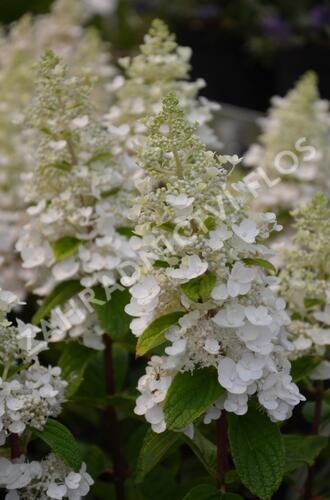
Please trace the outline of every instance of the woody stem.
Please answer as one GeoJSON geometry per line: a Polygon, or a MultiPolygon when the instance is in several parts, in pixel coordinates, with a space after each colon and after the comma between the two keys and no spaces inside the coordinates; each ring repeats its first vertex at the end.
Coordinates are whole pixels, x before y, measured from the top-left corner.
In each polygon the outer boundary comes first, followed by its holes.
{"type": "MultiPolygon", "coordinates": [[[[117,500],[125,500],[125,480],[128,474],[128,465],[122,453],[120,439],[120,426],[118,416],[116,410],[110,403],[105,411],[107,438],[109,451],[113,461],[113,473],[117,500]]],[[[103,340],[105,347],[104,355],[105,375],[107,394],[110,396],[115,393],[115,388],[113,362],[112,341],[111,337],[105,333],[103,336],[103,340]]]]}
{"type": "Polygon", "coordinates": [[[18,434],[12,433],[11,433],[9,437],[11,450],[11,459],[14,459],[19,458],[22,454],[22,452],[20,444],[20,439],[18,434]]]}
{"type": "Polygon", "coordinates": [[[226,491],[225,476],[229,469],[229,452],[228,431],[227,416],[225,410],[223,410],[220,417],[216,423],[216,432],[217,440],[216,438],[217,450],[218,479],[218,486],[222,491],[226,491]]]}

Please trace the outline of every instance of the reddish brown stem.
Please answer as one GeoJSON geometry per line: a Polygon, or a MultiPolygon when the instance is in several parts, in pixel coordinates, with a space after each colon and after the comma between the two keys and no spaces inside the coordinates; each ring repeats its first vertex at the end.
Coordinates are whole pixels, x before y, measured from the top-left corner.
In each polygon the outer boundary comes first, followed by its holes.
{"type": "Polygon", "coordinates": [[[225,476],[229,469],[229,452],[228,433],[228,429],[226,412],[223,410],[221,415],[216,424],[217,434],[217,453],[218,475],[218,485],[221,490],[225,492],[226,491],[225,476]]]}
{"type": "Polygon", "coordinates": [[[10,441],[11,451],[11,459],[15,459],[19,458],[22,454],[22,452],[20,444],[20,439],[18,434],[11,433],[9,437],[10,441]]]}
{"type": "MultiPolygon", "coordinates": [[[[315,407],[312,425],[311,433],[316,435],[319,434],[319,430],[321,421],[322,406],[323,386],[322,381],[317,381],[315,389],[315,407]]],[[[310,500],[313,498],[312,494],[314,478],[315,474],[315,464],[309,467],[308,472],[307,478],[304,487],[304,493],[303,500],[310,500]]]]}
{"type": "MultiPolygon", "coordinates": [[[[120,429],[119,422],[116,410],[112,405],[108,405],[105,412],[107,437],[108,446],[113,462],[113,473],[117,500],[125,500],[125,488],[124,484],[128,474],[128,466],[121,450],[120,439],[120,429]]],[[[115,386],[113,364],[112,341],[111,337],[105,333],[103,336],[103,340],[105,347],[104,355],[105,373],[107,394],[111,396],[115,393],[115,386]]]]}

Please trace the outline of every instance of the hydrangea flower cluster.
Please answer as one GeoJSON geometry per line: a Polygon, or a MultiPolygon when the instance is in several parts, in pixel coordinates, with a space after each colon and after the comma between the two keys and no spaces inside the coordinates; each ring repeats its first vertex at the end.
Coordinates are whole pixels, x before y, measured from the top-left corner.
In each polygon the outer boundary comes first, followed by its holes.
{"type": "Polygon", "coordinates": [[[130,289],[132,300],[126,307],[126,312],[134,318],[131,324],[132,332],[139,337],[154,320],[174,311],[180,311],[182,317],[165,334],[168,345],[163,356],[152,356],[145,374],[138,383],[140,394],[136,403],[136,413],[145,416],[155,432],[163,432],[166,427],[163,410],[163,402],[174,375],[179,372],[192,371],[199,367],[213,367],[217,370],[219,384],[226,389],[226,396],[205,415],[207,422],[223,408],[239,415],[247,413],[249,397],[255,395],[272,420],[284,420],[290,416],[293,408],[303,399],[290,376],[290,366],[285,352],[289,345],[285,328],[289,321],[284,301],[273,294],[272,286],[276,279],[267,275],[257,263],[270,254],[264,243],[271,231],[279,229],[274,213],[256,213],[250,218],[239,198],[234,198],[226,190],[226,164],[237,164],[237,157],[220,156],[206,150],[195,134],[196,127],[187,121],[175,95],[171,94],[164,99],[162,112],[152,119],[148,131],[148,140],[140,156],[147,174],[131,216],[138,221],[132,243],[138,248],[144,264],[139,281],[130,289]]]}
{"type": "MultiPolygon", "coordinates": [[[[108,286],[119,280],[121,263],[135,262],[137,258],[136,252],[129,245],[125,229],[128,224],[125,214],[135,183],[141,176],[141,171],[136,165],[132,147],[121,149],[115,117],[110,118],[115,123],[106,130],[92,108],[89,97],[91,90],[86,78],[77,78],[54,56],[47,54],[39,67],[39,76],[32,118],[33,125],[39,132],[37,138],[37,169],[29,174],[29,192],[31,207],[27,210],[31,221],[25,226],[17,245],[23,260],[23,268],[33,272],[29,285],[37,295],[47,295],[57,284],[70,279],[79,279],[83,287],[92,287],[99,283],[108,286]],[[65,255],[57,256],[57,249],[65,244],[65,255]]],[[[161,21],[155,23],[140,56],[132,60],[130,73],[131,77],[118,92],[119,100],[123,107],[131,112],[134,86],[134,100],[137,95],[153,96],[153,114],[166,90],[173,87],[178,90],[192,118],[193,110],[205,109],[195,100],[199,85],[183,81],[187,77],[188,63],[179,58],[181,51],[161,21]],[[140,58],[144,61],[140,75],[149,73],[154,76],[145,80],[143,94],[135,86],[140,58]],[[152,57],[152,49],[159,47],[160,62],[156,63],[152,57]],[[126,86],[131,89],[123,101],[126,86]]],[[[85,345],[99,349],[103,348],[102,335],[94,314],[83,310],[77,302],[73,319],[71,312],[72,304],[65,304],[60,318],[56,311],[52,312],[53,340],[61,340],[66,337],[81,337],[85,345]]],[[[149,104],[137,113],[130,115],[130,123],[136,124],[151,108],[149,104]]],[[[210,118],[210,113],[204,110],[204,115],[210,118]]],[[[133,137],[135,133],[129,131],[129,137],[133,137]]]]}
{"type": "MultiPolygon", "coordinates": [[[[58,416],[65,399],[64,392],[68,383],[61,378],[61,369],[56,366],[47,368],[39,364],[38,355],[42,350],[47,349],[47,342],[37,340],[36,336],[40,330],[32,325],[25,324],[17,319],[17,327],[7,320],[6,316],[18,302],[18,298],[11,292],[0,290],[0,365],[2,369],[0,380],[0,445],[4,445],[9,436],[22,436],[27,427],[43,430],[48,418],[58,416]]],[[[40,462],[36,461],[29,462],[23,454],[12,460],[0,456],[0,487],[7,490],[6,500],[29,500],[33,498],[42,500],[48,498],[58,499],[67,498],[73,500],[78,500],[87,494],[90,486],[93,482],[87,471],[84,463],[78,473],[73,471],[55,455],[51,454],[40,462]]]]}
{"type": "Polygon", "coordinates": [[[220,107],[203,97],[197,98],[199,90],[205,86],[205,82],[201,78],[191,83],[189,79],[191,48],[178,46],[175,39],[175,35],[170,33],[167,26],[160,20],[155,19],[140,48],[140,53],[133,58],[125,57],[119,61],[125,73],[114,78],[111,88],[117,97],[117,101],[105,117],[109,130],[117,136],[115,152],[127,154],[135,156],[139,145],[144,141],[146,133],[146,124],[142,121],[145,117],[157,114],[161,109],[161,101],[170,91],[174,91],[178,96],[181,104],[186,111],[189,121],[199,123],[198,133],[204,142],[215,148],[220,148],[221,145],[209,125],[212,118],[212,112],[220,107]]]}
{"type": "MultiPolygon", "coordinates": [[[[24,227],[17,245],[23,261],[23,268],[33,271],[29,286],[38,295],[46,295],[58,284],[70,279],[79,279],[83,287],[91,287],[99,283],[110,285],[117,281],[117,270],[122,259],[131,259],[135,254],[129,247],[127,238],[120,230],[127,222],[124,208],[133,185],[132,179],[135,171],[129,162],[117,165],[112,157],[113,139],[100,122],[90,100],[91,84],[89,78],[72,76],[67,68],[54,53],[48,52],[39,63],[34,106],[31,120],[37,131],[36,168],[27,176],[30,207],[28,211],[29,221],[24,227]]],[[[54,325],[56,329],[56,340],[65,337],[67,328],[54,325]]],[[[86,324],[81,333],[88,338],[89,328],[86,324]]],[[[101,342],[95,334],[95,347],[101,342]]],[[[76,310],[76,319],[80,316],[76,310]]],[[[85,316],[82,320],[91,320],[85,316]]]]}
{"type": "Polygon", "coordinates": [[[37,429],[43,429],[48,417],[60,415],[61,405],[64,400],[64,390],[67,383],[60,378],[61,371],[59,367],[52,367],[46,368],[35,362],[33,365],[19,373],[14,379],[7,380],[0,379],[0,427],[2,427],[0,434],[0,444],[4,444],[5,440],[9,433],[22,434],[25,430],[27,425],[37,429]]]}
{"type": "Polygon", "coordinates": [[[307,72],[298,82],[295,87],[283,98],[276,96],[272,98],[272,106],[266,118],[260,121],[262,132],[259,138],[258,144],[253,144],[248,151],[244,161],[247,166],[263,168],[271,181],[281,178],[281,182],[260,192],[256,205],[266,207],[275,206],[285,208],[292,208],[295,199],[310,199],[316,190],[324,190],[326,194],[330,192],[330,186],[327,173],[330,157],[329,139],[330,131],[330,117],[328,101],[320,99],[317,86],[317,76],[312,72],[307,72]]]}
{"type": "Polygon", "coordinates": [[[29,462],[22,459],[11,461],[5,458],[0,458],[0,487],[5,487],[8,491],[5,500],[27,500],[36,499],[40,500],[53,499],[60,500],[66,498],[70,500],[79,500],[86,496],[93,481],[91,477],[86,471],[86,467],[84,463],[79,472],[74,472],[63,462],[52,453],[40,462],[36,461],[29,462]]]}
{"type": "Polygon", "coordinates": [[[54,5],[51,13],[34,19],[30,16],[26,16],[12,26],[8,33],[3,30],[0,37],[0,87],[1,95],[0,118],[0,164],[1,168],[0,183],[0,262],[2,272],[0,285],[22,293],[22,282],[27,274],[19,266],[13,248],[25,214],[24,183],[21,179],[21,174],[33,168],[33,156],[30,149],[30,139],[33,132],[26,118],[26,111],[33,94],[33,80],[31,76],[32,67],[46,48],[53,48],[72,66],[80,70],[83,64],[84,71],[92,76],[95,81],[95,91],[92,97],[99,107],[110,103],[110,93],[106,86],[106,80],[115,73],[114,67],[110,64],[106,53],[95,30],[85,30],[82,26],[83,14],[79,0],[58,0],[54,5]]]}
{"type": "MultiPolygon", "coordinates": [[[[293,211],[295,234],[293,238],[293,247],[284,253],[285,265],[281,273],[281,294],[287,302],[292,321],[288,328],[294,349],[291,355],[295,358],[308,354],[323,356],[330,343],[330,253],[330,211],[328,199],[322,193],[317,193],[309,203],[301,206],[293,211]]],[[[327,372],[329,377],[329,366],[327,372]]],[[[323,367],[327,366],[326,362],[323,367]]]]}
{"type": "Polygon", "coordinates": [[[25,431],[27,425],[41,430],[49,417],[59,415],[64,398],[64,391],[67,384],[61,377],[61,371],[59,367],[42,367],[38,361],[38,354],[47,347],[47,342],[36,340],[36,335],[40,330],[32,325],[26,324],[17,319],[17,327],[5,318],[7,314],[18,302],[17,296],[9,292],[0,291],[0,334],[1,338],[0,355],[0,362],[2,369],[0,380],[0,445],[4,444],[8,435],[12,433],[20,435],[25,431]]]}

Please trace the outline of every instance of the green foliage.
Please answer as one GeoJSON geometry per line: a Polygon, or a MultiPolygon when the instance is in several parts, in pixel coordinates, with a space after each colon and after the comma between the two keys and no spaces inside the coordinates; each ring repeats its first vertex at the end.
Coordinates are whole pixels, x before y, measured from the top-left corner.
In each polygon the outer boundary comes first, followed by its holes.
{"type": "Polygon", "coordinates": [[[118,227],[116,230],[119,234],[128,237],[135,236],[134,229],[128,226],[120,226],[122,227],[118,227]]]}
{"type": "Polygon", "coordinates": [[[184,496],[183,500],[243,500],[242,496],[232,493],[224,493],[216,488],[215,484],[208,483],[204,483],[194,487],[184,496]]]}
{"type": "Polygon", "coordinates": [[[246,415],[240,416],[229,414],[229,438],[232,455],[234,462],[242,482],[249,490],[259,498],[263,500],[267,500],[271,498],[280,485],[283,477],[285,464],[285,457],[283,440],[277,425],[269,420],[267,416],[255,409],[251,407],[246,415]]]}
{"type": "MultiPolygon", "coordinates": [[[[53,168],[66,172],[68,172],[72,169],[72,165],[68,162],[64,160],[62,161],[58,161],[43,167],[42,166],[42,170],[53,168]]],[[[47,131],[43,131],[46,133],[47,133],[47,131]]]]}
{"type": "Polygon", "coordinates": [[[173,380],[167,393],[164,406],[164,410],[165,418],[168,428],[174,430],[182,429],[202,415],[215,401],[225,394],[225,390],[219,385],[215,369],[211,368],[196,369],[192,374],[188,372],[178,373],[173,380]]]}
{"type": "Polygon", "coordinates": [[[83,381],[75,395],[75,399],[85,400],[92,401],[93,399],[104,400],[107,395],[105,382],[104,356],[103,352],[99,352],[90,362],[86,368],[83,381]]]}
{"type": "Polygon", "coordinates": [[[79,446],[69,429],[59,422],[52,419],[48,419],[46,424],[42,431],[33,429],[33,434],[44,441],[52,450],[57,455],[72,468],[76,471],[79,471],[82,463],[82,454],[79,446]]]}
{"type": "Polygon", "coordinates": [[[304,356],[295,360],[291,364],[291,374],[294,382],[298,382],[306,377],[317,367],[321,360],[319,358],[311,356],[304,356]]]}
{"type": "Polygon", "coordinates": [[[81,445],[82,451],[82,458],[86,465],[89,474],[95,479],[101,475],[109,465],[109,461],[101,448],[95,445],[81,445]]]}
{"type": "Polygon", "coordinates": [[[319,454],[326,446],[328,442],[328,438],[324,436],[312,435],[308,436],[293,434],[292,435],[283,435],[285,450],[285,472],[290,472],[306,464],[308,465],[312,465],[319,454]]]}
{"type": "Polygon", "coordinates": [[[186,443],[191,449],[200,461],[208,473],[211,477],[216,478],[217,476],[217,450],[215,444],[208,439],[195,428],[193,439],[191,439],[185,436],[183,438],[186,443]]]}
{"type": "MultiPolygon", "coordinates": [[[[315,405],[316,405],[315,401],[307,401],[303,406],[303,415],[306,420],[311,423],[313,422],[315,415],[315,405]]],[[[325,422],[330,419],[330,401],[329,401],[324,397],[322,402],[320,418],[321,422],[325,422]]]]}
{"type": "Polygon", "coordinates": [[[97,352],[77,343],[66,344],[58,363],[62,370],[62,376],[68,383],[66,390],[66,394],[67,398],[71,398],[79,388],[84,378],[84,374],[89,362],[97,355],[97,352]]]}
{"type": "Polygon", "coordinates": [[[183,500],[217,500],[223,498],[221,493],[216,487],[216,486],[210,483],[204,483],[206,484],[201,484],[194,487],[184,496],[183,500]]]}
{"type": "MultiPolygon", "coordinates": [[[[180,500],[180,497],[177,484],[174,475],[171,471],[164,467],[158,466],[148,474],[143,483],[140,485],[138,490],[141,496],[141,500],[155,500],[155,498],[162,500],[167,500],[171,497],[171,500],[180,500]]],[[[136,498],[136,495],[135,495],[130,498],[136,498]]]]}
{"type": "Polygon", "coordinates": [[[155,320],[144,330],[142,334],[139,338],[137,344],[137,354],[141,356],[143,355],[153,348],[165,342],[165,334],[168,329],[177,323],[178,320],[184,315],[184,311],[177,311],[165,315],[160,317],[155,320]]]}
{"type": "Polygon", "coordinates": [[[136,481],[141,482],[148,473],[159,463],[169,450],[175,446],[180,440],[180,434],[169,431],[166,431],[160,434],[156,434],[150,428],[146,434],[140,452],[137,463],[136,472],[136,481]]]}
{"type": "Polygon", "coordinates": [[[69,280],[58,284],[44,301],[36,313],[33,317],[32,321],[34,325],[38,325],[41,321],[43,319],[49,315],[53,308],[64,304],[71,298],[78,293],[84,289],[78,280],[69,280]]]}
{"type": "Polygon", "coordinates": [[[216,282],[216,274],[214,273],[207,272],[203,275],[193,279],[188,282],[181,285],[182,290],[187,297],[194,302],[204,302],[208,300],[216,282]]]}
{"type": "Polygon", "coordinates": [[[117,340],[122,339],[129,334],[130,330],[129,326],[131,319],[125,311],[125,306],[130,302],[130,292],[126,289],[117,289],[113,291],[109,290],[109,296],[107,291],[101,285],[94,288],[95,299],[103,302],[102,304],[96,303],[92,304],[96,312],[96,314],[101,325],[105,332],[110,335],[113,340],[117,340]]]}
{"type": "Polygon", "coordinates": [[[277,270],[275,266],[270,262],[264,259],[260,258],[246,258],[242,259],[245,264],[252,266],[252,265],[261,267],[269,271],[274,274],[277,274],[277,270]]]}
{"type": "Polygon", "coordinates": [[[304,305],[307,310],[316,306],[324,305],[324,301],[325,302],[323,298],[311,298],[305,297],[304,300],[304,305]]]}
{"type": "Polygon", "coordinates": [[[54,256],[57,262],[65,259],[73,255],[78,249],[82,242],[82,240],[76,238],[71,236],[64,236],[58,240],[52,245],[54,256]]]}

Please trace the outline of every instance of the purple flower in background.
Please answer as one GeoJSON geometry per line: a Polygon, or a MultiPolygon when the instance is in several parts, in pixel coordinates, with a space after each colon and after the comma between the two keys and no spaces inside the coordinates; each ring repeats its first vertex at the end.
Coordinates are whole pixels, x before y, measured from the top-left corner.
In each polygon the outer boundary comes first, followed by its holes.
{"type": "Polygon", "coordinates": [[[330,24],[330,6],[328,5],[317,5],[311,9],[309,16],[312,23],[316,26],[320,27],[325,25],[330,24]]]}
{"type": "Polygon", "coordinates": [[[283,39],[287,39],[291,34],[291,29],[289,23],[278,14],[266,14],[261,19],[261,26],[265,33],[267,35],[274,38],[283,39]]]}

